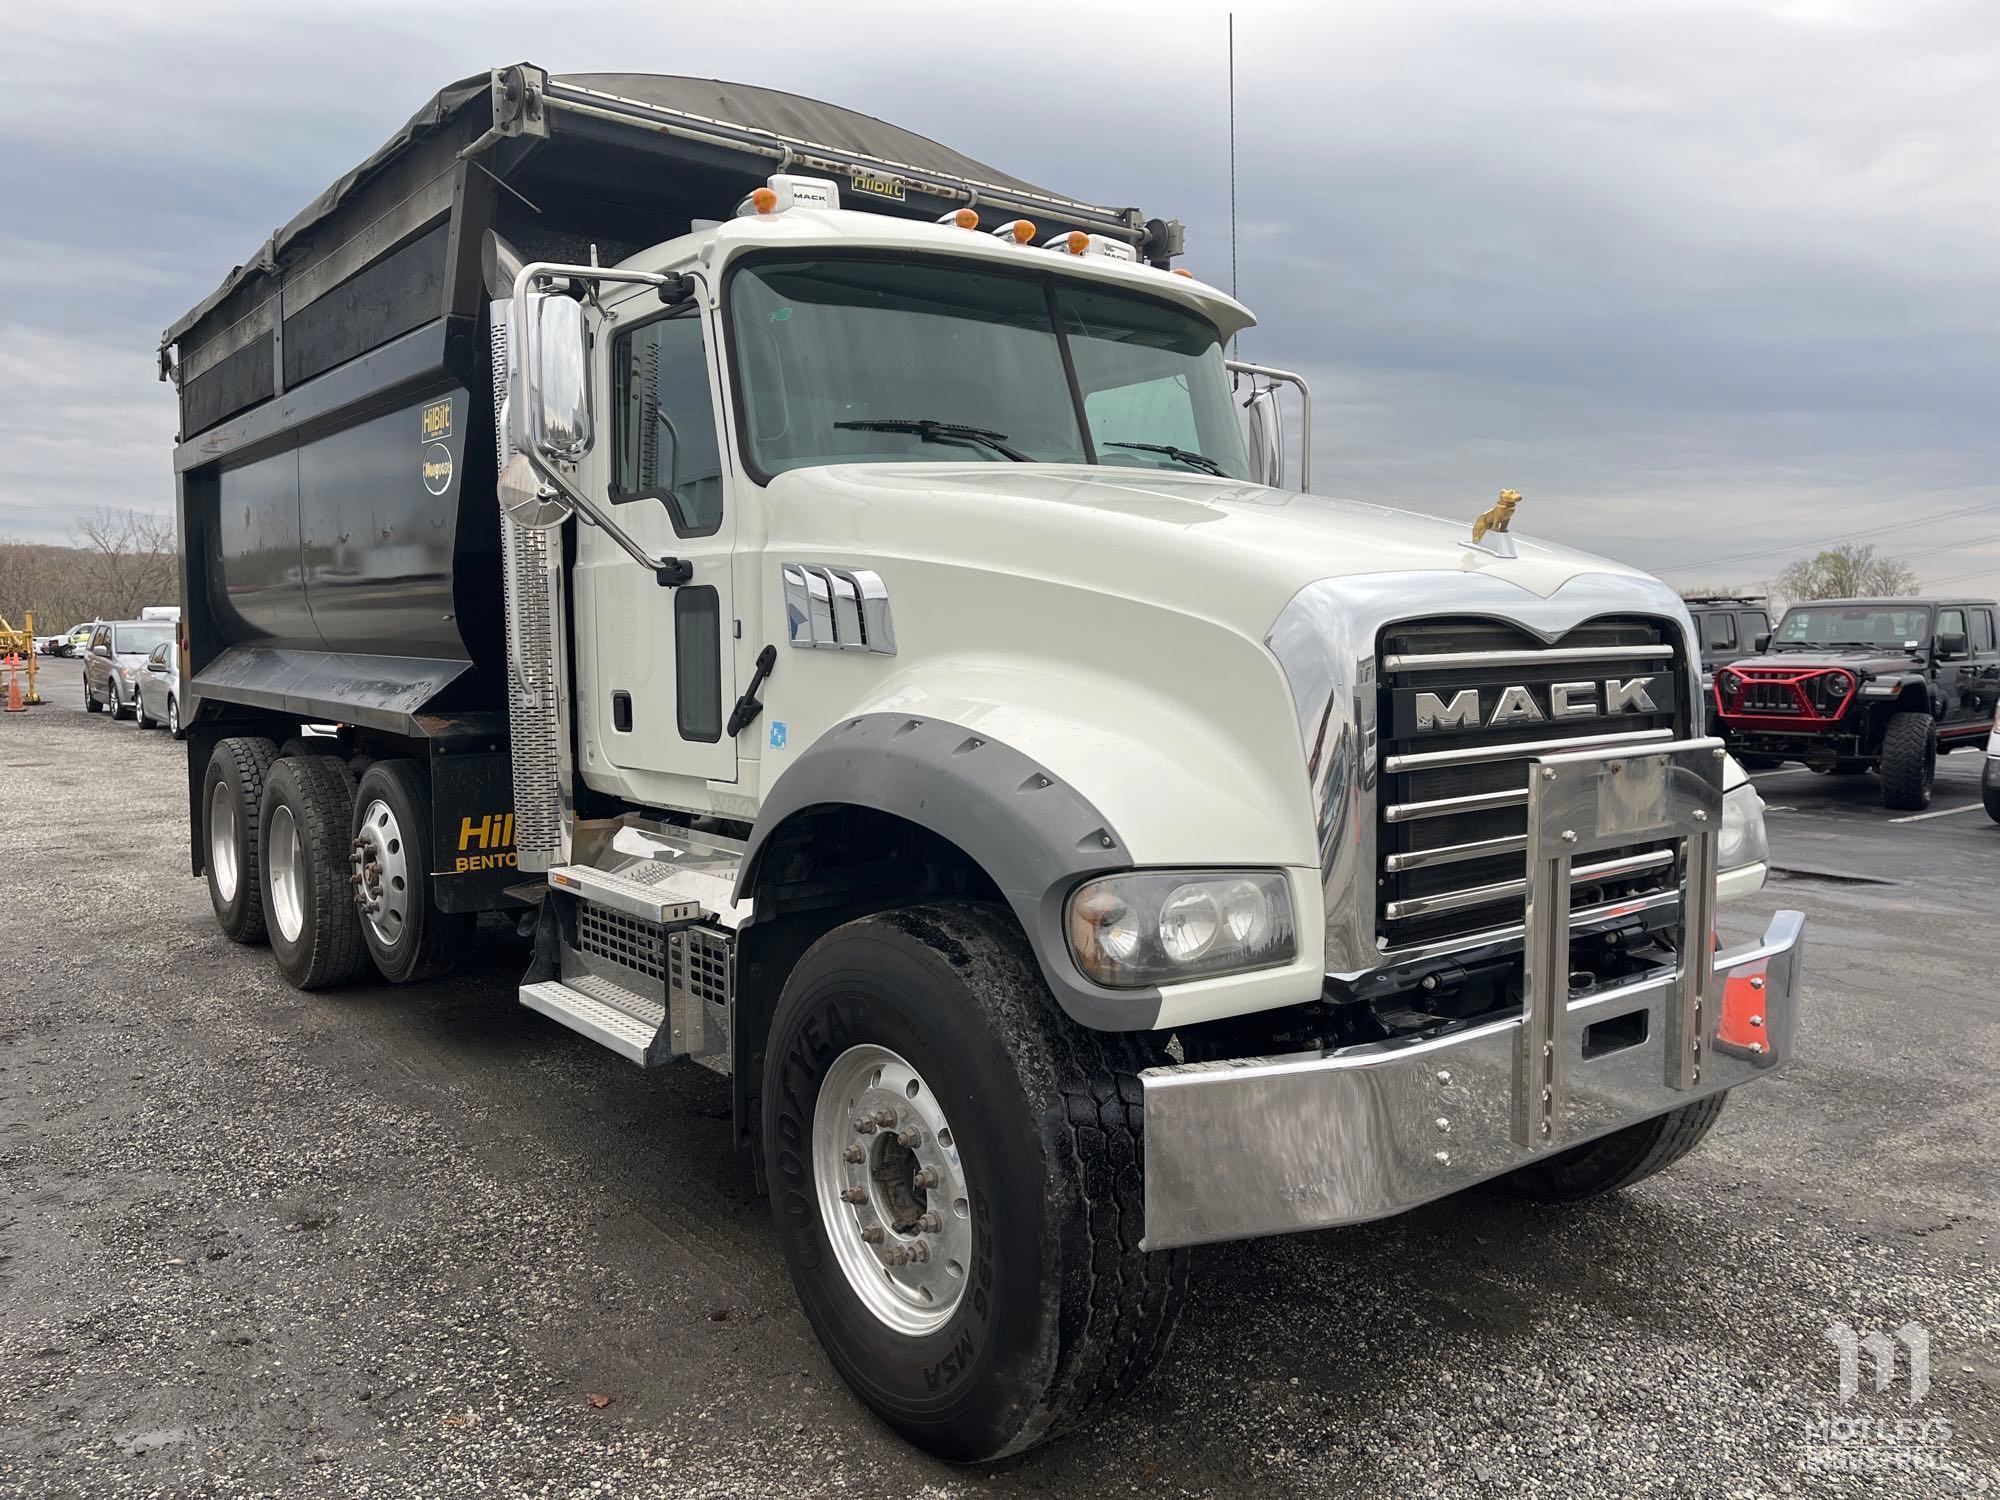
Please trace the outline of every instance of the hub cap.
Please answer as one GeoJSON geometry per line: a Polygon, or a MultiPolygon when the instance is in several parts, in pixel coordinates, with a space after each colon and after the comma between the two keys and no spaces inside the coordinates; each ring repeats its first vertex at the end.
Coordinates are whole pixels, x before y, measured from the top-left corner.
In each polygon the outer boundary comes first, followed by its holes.
{"type": "Polygon", "coordinates": [[[947,1321],[964,1295],[972,1245],[967,1191],[959,1148],[937,1097],[908,1061],[889,1049],[865,1043],[849,1049],[834,1062],[820,1089],[814,1110],[812,1166],[820,1210],[838,1264],[863,1305],[886,1326],[906,1334],[928,1333],[947,1321]]]}
{"type": "Polygon", "coordinates": [[[391,948],[403,940],[408,930],[413,893],[410,888],[407,853],[402,831],[391,807],[378,797],[367,805],[351,849],[350,878],[359,912],[383,948],[391,948]]]}
{"type": "Polygon", "coordinates": [[[304,924],[304,908],[307,898],[307,878],[302,845],[296,820],[290,808],[281,804],[273,810],[268,845],[264,854],[270,874],[272,917],[282,937],[288,942],[296,942],[302,933],[304,924]]]}
{"type": "Polygon", "coordinates": [[[235,901],[240,878],[237,838],[237,817],[234,805],[219,790],[212,802],[209,824],[210,849],[209,863],[218,893],[225,904],[235,901]]]}

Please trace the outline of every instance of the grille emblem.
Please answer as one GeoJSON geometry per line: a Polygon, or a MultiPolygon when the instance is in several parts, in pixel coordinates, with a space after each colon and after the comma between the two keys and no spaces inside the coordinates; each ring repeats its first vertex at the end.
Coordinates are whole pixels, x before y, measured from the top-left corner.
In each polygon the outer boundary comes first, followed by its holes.
{"type": "Polygon", "coordinates": [[[1454,729],[1496,728],[1525,723],[1661,712],[1653,692],[1661,679],[1643,676],[1634,678],[1560,682],[1547,685],[1547,708],[1527,685],[1502,685],[1498,690],[1469,688],[1449,692],[1417,691],[1414,695],[1415,730],[1422,733],[1454,729]]]}

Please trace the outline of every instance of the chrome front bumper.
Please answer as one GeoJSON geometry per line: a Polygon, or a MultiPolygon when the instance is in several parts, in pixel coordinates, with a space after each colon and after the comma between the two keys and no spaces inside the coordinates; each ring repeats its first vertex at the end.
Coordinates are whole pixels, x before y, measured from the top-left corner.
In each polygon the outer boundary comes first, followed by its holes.
{"type": "Polygon", "coordinates": [[[1537,763],[1531,781],[1524,1014],[1451,1032],[1317,1053],[1158,1068],[1144,1071],[1146,1248],[1151,1249],[1353,1223],[1389,1216],[1762,1076],[1791,1060],[1797,1035],[1803,915],[1781,911],[1755,948],[1707,960],[1715,897],[1714,846],[1720,819],[1721,749],[1716,741],[1690,741],[1648,751],[1551,756],[1537,763]],[[1685,840],[1682,950],[1697,960],[1572,1000],[1568,994],[1569,863],[1607,847],[1669,836],[1685,840]]]}

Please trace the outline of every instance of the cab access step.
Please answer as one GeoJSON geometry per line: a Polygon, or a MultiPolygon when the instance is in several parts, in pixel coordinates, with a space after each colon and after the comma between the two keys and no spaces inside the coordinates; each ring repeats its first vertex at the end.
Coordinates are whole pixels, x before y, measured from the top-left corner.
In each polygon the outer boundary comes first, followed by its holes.
{"type": "Polygon", "coordinates": [[[688,1057],[727,1072],[734,987],[735,931],[750,909],[730,899],[744,850],[740,841],[629,816],[610,823],[579,827],[575,862],[549,869],[535,965],[519,991],[520,1002],[643,1067],[688,1057]]]}

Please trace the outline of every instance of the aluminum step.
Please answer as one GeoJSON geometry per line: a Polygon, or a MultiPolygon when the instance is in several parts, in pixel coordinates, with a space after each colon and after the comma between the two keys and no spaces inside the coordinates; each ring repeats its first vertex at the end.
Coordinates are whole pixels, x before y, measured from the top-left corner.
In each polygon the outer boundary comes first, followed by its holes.
{"type": "Polygon", "coordinates": [[[576,975],[566,980],[552,980],[520,986],[520,1002],[641,1066],[648,1065],[666,1015],[665,1007],[597,975],[576,975]]]}
{"type": "Polygon", "coordinates": [[[552,886],[670,929],[704,918],[732,931],[750,914],[750,902],[734,902],[733,890],[745,847],[740,841],[629,815],[614,822],[580,825],[576,838],[577,858],[573,863],[550,870],[547,878],[552,886]]]}

